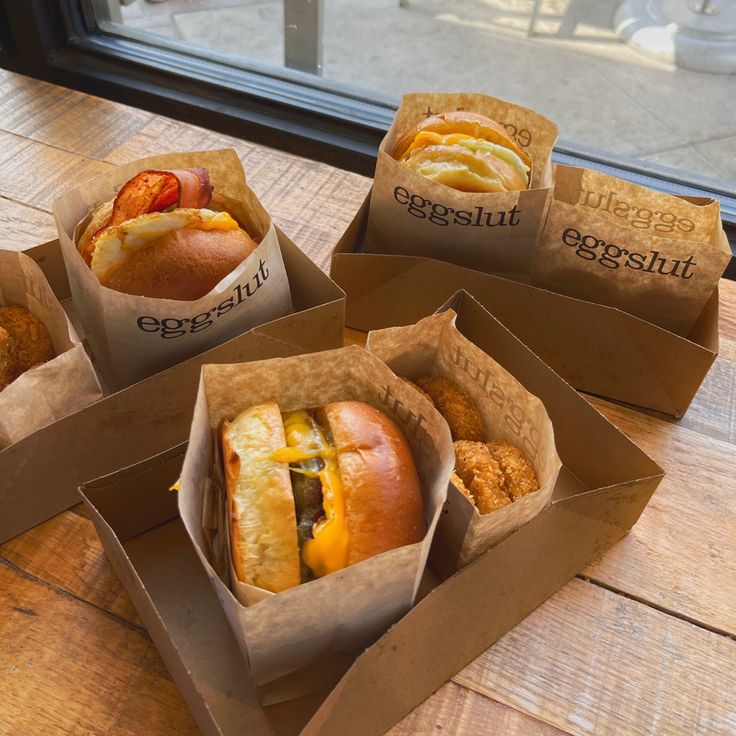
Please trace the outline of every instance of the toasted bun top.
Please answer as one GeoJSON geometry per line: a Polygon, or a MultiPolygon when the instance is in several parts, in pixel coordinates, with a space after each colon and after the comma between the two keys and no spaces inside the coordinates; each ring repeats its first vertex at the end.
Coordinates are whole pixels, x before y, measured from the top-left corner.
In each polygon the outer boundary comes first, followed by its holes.
{"type": "Polygon", "coordinates": [[[286,440],[279,407],[274,401],[249,408],[232,421],[223,423],[221,435],[229,517],[231,556],[237,578],[242,582],[276,592],[298,585],[300,581],[300,558],[297,538],[295,509],[288,466],[269,459],[270,454],[286,445],[286,440]]]}
{"type": "Polygon", "coordinates": [[[491,119],[480,114],[467,111],[452,111],[431,116],[419,122],[415,127],[401,138],[394,149],[394,157],[400,159],[405,157],[418,134],[425,131],[444,135],[456,133],[491,142],[509,149],[521,157],[528,166],[531,162],[528,156],[506,132],[503,126],[491,119]]]}
{"type": "Polygon", "coordinates": [[[216,285],[256,249],[257,245],[243,230],[211,231],[183,228],[171,232],[152,242],[128,259],[112,273],[105,285],[120,292],[149,297],[191,301],[198,299],[210,292],[216,285]]]}
{"type": "Polygon", "coordinates": [[[339,469],[345,491],[345,506],[348,536],[348,566],[387,550],[421,541],[426,531],[426,525],[420,483],[408,443],[398,426],[384,413],[368,404],[356,401],[344,401],[324,405],[322,412],[337,449],[339,469]]]}
{"type": "MultiPolygon", "coordinates": [[[[113,200],[102,204],[92,213],[90,221],[78,240],[77,248],[88,266],[96,270],[98,256],[112,244],[123,262],[108,273],[95,271],[102,284],[110,288],[125,293],[147,297],[191,301],[203,297],[257,248],[257,244],[234,218],[229,218],[232,228],[216,229],[212,227],[212,211],[208,209],[175,209],[171,212],[144,214],[99,233],[109,222],[113,207],[113,200]],[[155,237],[162,221],[187,215],[191,225],[166,232],[159,237],[155,237]],[[134,239],[140,242],[142,233],[146,240],[145,245],[136,249],[127,247],[121,239],[130,232],[135,230],[134,239]],[[197,228],[197,218],[204,223],[197,228]]],[[[212,205],[225,211],[222,199],[213,194],[212,205]]]]}

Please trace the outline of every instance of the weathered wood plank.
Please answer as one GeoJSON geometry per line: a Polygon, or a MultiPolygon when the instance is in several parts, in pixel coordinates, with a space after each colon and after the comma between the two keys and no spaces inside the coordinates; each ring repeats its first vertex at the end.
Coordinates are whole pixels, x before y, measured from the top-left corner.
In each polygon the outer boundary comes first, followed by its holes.
{"type": "Polygon", "coordinates": [[[736,730],[736,640],[715,634],[581,580],[573,580],[452,680],[578,736],[665,734],[672,736],[731,736],[736,730]]]}
{"type": "Polygon", "coordinates": [[[163,663],[145,632],[120,621],[88,605],[0,564],[0,710],[0,734],[88,734],[118,736],[139,736],[143,734],[182,736],[199,733],[163,663]]]}
{"type": "Polygon", "coordinates": [[[109,164],[81,156],[9,133],[0,132],[0,196],[46,211],[50,211],[54,199],[67,190],[71,184],[83,181],[110,169],[109,164]]]}
{"type": "Polygon", "coordinates": [[[720,356],[735,362],[736,362],[736,281],[726,280],[721,280],[720,285],[720,356]]]}
{"type": "Polygon", "coordinates": [[[73,512],[64,512],[0,546],[0,559],[4,559],[25,572],[72,593],[76,596],[106,611],[137,625],[142,625],[128,596],[105,556],[91,520],[73,512]]]}
{"type": "Polygon", "coordinates": [[[736,361],[717,357],[686,413],[680,420],[674,420],[678,425],[720,440],[736,444],[736,361]]]}
{"type": "Polygon", "coordinates": [[[57,237],[53,216],[49,213],[4,197],[0,197],[0,248],[10,250],[23,250],[57,237]]]}
{"type": "Polygon", "coordinates": [[[147,123],[104,155],[104,160],[109,163],[118,165],[147,156],[163,153],[182,151],[210,150],[231,147],[235,148],[242,158],[255,148],[253,144],[199,127],[161,116],[155,116],[147,123]]]}
{"type": "Polygon", "coordinates": [[[120,145],[153,118],[152,114],[138,109],[0,70],[0,127],[4,130],[70,152],[93,158],[101,158],[120,145]]]}
{"type": "Polygon", "coordinates": [[[448,734],[454,736],[477,736],[481,734],[503,734],[503,736],[563,736],[564,732],[548,724],[533,718],[519,711],[452,682],[448,682],[395,726],[387,732],[387,736],[414,736],[418,734],[448,734]]]}
{"type": "Polygon", "coordinates": [[[693,431],[599,399],[588,399],[664,468],[666,475],[632,532],[601,559],[586,569],[585,574],[628,595],[633,595],[685,617],[697,620],[714,629],[736,635],[736,524],[736,494],[734,490],[735,449],[731,444],[713,439],[693,431]]]}

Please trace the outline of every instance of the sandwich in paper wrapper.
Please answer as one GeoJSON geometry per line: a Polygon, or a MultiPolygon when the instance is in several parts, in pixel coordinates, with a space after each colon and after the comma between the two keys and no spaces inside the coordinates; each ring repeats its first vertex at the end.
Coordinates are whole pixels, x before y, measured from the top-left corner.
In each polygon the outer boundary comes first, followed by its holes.
{"type": "Polygon", "coordinates": [[[405,95],[394,120],[379,149],[367,225],[366,250],[370,252],[431,257],[486,272],[498,272],[521,278],[528,274],[548,206],[553,182],[552,149],[557,138],[557,125],[532,110],[482,94],[460,93],[418,93],[405,95]]]}
{"type": "MultiPolygon", "coordinates": [[[[0,307],[20,307],[41,322],[48,332],[51,344],[47,360],[25,370],[5,387],[0,386],[0,450],[43,427],[93,403],[103,396],[94,370],[81,342],[40,268],[32,259],[20,252],[0,250],[0,307]]],[[[7,333],[0,329],[0,364],[4,359],[4,346],[2,338],[7,338],[7,333]]],[[[36,329],[35,325],[29,325],[29,329],[36,329]]]]}
{"type": "MultiPolygon", "coordinates": [[[[112,389],[122,388],[226,341],[258,325],[287,314],[292,308],[289,286],[274,225],[271,218],[246,183],[243,169],[235,150],[228,150],[164,154],[140,159],[84,183],[57,199],[53,208],[74,302],[86,331],[89,343],[105,383],[112,389]],[[224,215],[203,210],[175,210],[194,219],[204,230],[211,230],[220,219],[246,232],[238,231],[255,248],[203,296],[175,298],[154,298],[103,286],[92,266],[87,264],[79,248],[105,204],[115,198],[135,176],[144,174],[178,175],[181,206],[200,207],[204,205],[185,205],[181,199],[186,180],[194,178],[204,168],[207,179],[206,200],[217,201],[224,215]],[[201,225],[199,211],[214,220],[201,225]]],[[[149,214],[111,228],[119,237],[121,253],[161,235],[159,228],[173,217],[171,210],[141,210],[149,214]]],[[[127,203],[145,200],[146,190],[128,192],[127,203]]],[[[189,288],[196,279],[179,276],[176,286],[189,288]]],[[[152,267],[143,268],[133,276],[151,279],[152,267]]],[[[183,257],[171,259],[170,264],[187,264],[186,250],[183,257]]],[[[170,287],[163,276],[154,285],[170,287]]],[[[146,258],[143,247],[133,255],[146,258]]]]}
{"type": "Polygon", "coordinates": [[[729,245],[721,224],[719,202],[713,199],[679,197],[658,192],[593,170],[557,165],[554,195],[539,247],[534,260],[532,283],[566,295],[617,308],[682,336],[687,336],[713,293],[731,257],[729,245]]]}
{"type": "Polygon", "coordinates": [[[367,349],[383,361],[397,374],[412,380],[418,380],[423,376],[441,377],[452,381],[469,396],[480,415],[487,440],[501,441],[521,450],[536,475],[536,489],[489,513],[481,513],[455,485],[460,480],[453,476],[445,511],[440,518],[431,562],[444,576],[467,564],[537,515],[550,500],[561,465],[555,446],[553,427],[541,400],[527,391],[519,381],[459,332],[455,326],[455,311],[448,310],[437,315],[428,317],[411,326],[391,328],[369,332],[367,349]]]}
{"type": "MultiPolygon", "coordinates": [[[[453,462],[453,449],[447,425],[434,407],[390,371],[381,361],[357,346],[302,356],[231,365],[204,365],[178,496],[180,515],[219,598],[234,633],[249,664],[250,674],[265,704],[279,702],[332,686],[360,652],[412,607],[421,579],[437,522],[444,503],[453,462]],[[276,402],[285,422],[290,412],[349,401],[367,402],[369,413],[377,409],[396,424],[408,443],[420,488],[416,542],[394,548],[306,582],[273,592],[245,582],[235,573],[231,537],[237,507],[229,508],[219,437],[223,423],[267,402],[276,402]]],[[[334,422],[335,442],[360,453],[371,451],[365,439],[348,442],[338,437],[334,422]]],[[[273,526],[267,533],[256,524],[254,538],[267,538],[273,547],[273,526]]],[[[390,492],[408,493],[410,489],[394,477],[390,492]]],[[[344,503],[347,515],[355,511],[354,490],[344,503]]],[[[294,499],[290,494],[284,512],[294,513],[294,499]]],[[[251,505],[259,505],[266,494],[260,490],[251,505]]],[[[381,523],[369,524],[367,533],[372,535],[381,523]]],[[[392,517],[385,526],[392,527],[399,522],[392,517]]],[[[341,454],[340,473],[346,478],[341,454]]],[[[244,450],[237,467],[246,462],[244,450]]],[[[246,556],[247,564],[258,565],[246,556]]]]}

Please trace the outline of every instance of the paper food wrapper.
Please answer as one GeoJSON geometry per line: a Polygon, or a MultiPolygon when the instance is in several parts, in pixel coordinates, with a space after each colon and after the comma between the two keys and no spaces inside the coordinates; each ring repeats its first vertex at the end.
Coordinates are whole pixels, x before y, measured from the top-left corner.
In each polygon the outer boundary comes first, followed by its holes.
{"type": "Polygon", "coordinates": [[[571,296],[617,308],[683,336],[687,336],[715,289],[731,257],[729,245],[721,224],[719,204],[715,199],[686,198],[660,193],[596,171],[559,165],[556,169],[555,190],[539,247],[535,257],[532,278],[534,284],[571,296]]]}
{"type": "Polygon", "coordinates": [[[222,343],[258,325],[282,316],[292,310],[290,290],[274,225],[270,217],[246,183],[243,169],[235,150],[228,150],[167,154],[144,158],[117,168],[113,172],[99,176],[72,190],[55,201],[53,209],[75,306],[85,327],[90,345],[104,380],[114,389],[122,388],[222,343]],[[144,169],[172,169],[205,167],[216,192],[225,196],[228,208],[260,244],[257,249],[206,296],[196,301],[155,299],[125,294],[102,286],[75,248],[75,234],[84,230],[90,213],[101,203],[112,199],[122,184],[144,169]]]}
{"type": "Polygon", "coordinates": [[[523,278],[530,271],[533,251],[538,241],[550,198],[553,181],[552,151],[558,132],[555,124],[532,110],[481,94],[454,93],[450,94],[417,93],[404,96],[393,123],[379,149],[369,211],[365,246],[367,251],[435,258],[486,272],[498,272],[523,278]],[[466,110],[482,114],[499,122],[532,160],[530,187],[527,191],[494,193],[465,193],[428,179],[397,161],[392,154],[399,140],[426,116],[456,110],[466,110]]]}
{"type": "Polygon", "coordinates": [[[231,626],[248,661],[253,682],[260,686],[263,702],[278,702],[332,686],[361,651],[411,608],[418,589],[454,463],[451,438],[444,420],[427,401],[393,374],[382,362],[362,349],[355,346],[303,356],[231,365],[204,366],[179,493],[179,508],[182,519],[220,599],[231,626]],[[276,594],[236,581],[230,565],[225,496],[215,434],[221,420],[267,400],[276,400],[283,411],[319,406],[337,400],[362,400],[380,409],[397,422],[408,440],[421,482],[428,530],[422,542],[392,550],[332,574],[276,594]]]}
{"type": "Polygon", "coordinates": [[[555,446],[553,427],[541,400],[527,391],[519,381],[459,332],[455,326],[456,312],[449,310],[426,318],[412,326],[392,328],[369,332],[367,349],[382,360],[397,374],[413,380],[425,375],[443,376],[455,382],[470,395],[482,416],[489,441],[493,439],[505,440],[521,449],[533,466],[539,483],[539,489],[492,513],[482,516],[463,494],[451,484],[445,512],[440,519],[437,534],[437,554],[433,556],[433,563],[444,576],[469,563],[537,515],[550,500],[561,465],[555,446]]]}
{"type": "Polygon", "coordinates": [[[78,337],[40,268],[32,259],[20,252],[0,250],[0,306],[15,305],[25,307],[48,328],[57,357],[24,373],[0,392],[0,450],[41,428],[66,416],[102,398],[100,386],[90,361],[78,337]]]}

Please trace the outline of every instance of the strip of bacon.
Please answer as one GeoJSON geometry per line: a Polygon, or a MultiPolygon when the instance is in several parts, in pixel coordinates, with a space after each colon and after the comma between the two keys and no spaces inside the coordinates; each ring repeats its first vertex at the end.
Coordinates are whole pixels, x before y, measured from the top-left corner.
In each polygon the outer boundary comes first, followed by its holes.
{"type": "Polygon", "coordinates": [[[162,211],[173,205],[189,208],[204,208],[211,201],[212,189],[207,170],[201,168],[171,170],[144,170],[124,184],[115,198],[111,217],[92,237],[93,243],[103,230],[144,214],[162,211]]]}

